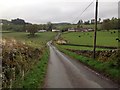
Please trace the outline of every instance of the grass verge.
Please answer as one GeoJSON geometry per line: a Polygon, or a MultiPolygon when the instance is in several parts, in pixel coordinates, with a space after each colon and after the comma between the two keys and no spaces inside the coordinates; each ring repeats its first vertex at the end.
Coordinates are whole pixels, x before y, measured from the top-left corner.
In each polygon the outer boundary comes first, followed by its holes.
{"type": "Polygon", "coordinates": [[[43,54],[43,55],[36,65],[27,73],[26,73],[23,81],[21,78],[16,80],[13,85],[13,88],[17,88],[15,87],[20,88],[42,88],[44,80],[46,73],[48,60],[49,56],[49,52],[48,49],[46,49],[43,54]]]}
{"type": "Polygon", "coordinates": [[[120,85],[120,68],[118,67],[116,67],[112,66],[111,62],[102,62],[95,60],[94,59],[83,56],[76,54],[73,52],[67,50],[60,47],[57,47],[59,50],[69,56],[78,60],[91,68],[97,71],[103,75],[107,76],[108,77],[117,83],[119,83],[120,85]]]}

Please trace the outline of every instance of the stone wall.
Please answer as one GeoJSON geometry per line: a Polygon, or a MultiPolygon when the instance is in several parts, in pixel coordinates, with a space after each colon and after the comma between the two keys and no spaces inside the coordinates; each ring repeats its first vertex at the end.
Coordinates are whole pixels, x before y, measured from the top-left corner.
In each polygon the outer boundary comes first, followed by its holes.
{"type": "MultiPolygon", "coordinates": [[[[118,58],[118,50],[108,50],[104,51],[96,51],[96,59],[100,61],[106,61],[113,60],[118,58]]],[[[85,50],[78,50],[66,49],[68,50],[76,53],[77,54],[81,55],[92,58],[93,56],[93,51],[85,50]]]]}

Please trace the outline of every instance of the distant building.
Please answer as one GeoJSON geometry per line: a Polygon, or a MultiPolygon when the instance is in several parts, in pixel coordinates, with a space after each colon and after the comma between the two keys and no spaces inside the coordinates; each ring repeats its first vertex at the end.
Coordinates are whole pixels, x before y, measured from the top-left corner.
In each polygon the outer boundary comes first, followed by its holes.
{"type": "Polygon", "coordinates": [[[61,30],[52,29],[52,32],[59,32],[61,30]]]}
{"type": "Polygon", "coordinates": [[[38,30],[38,32],[46,32],[48,30],[38,30]]]}
{"type": "Polygon", "coordinates": [[[80,30],[82,31],[80,32],[88,32],[95,31],[93,29],[89,28],[84,28],[80,30]]]}
{"type": "Polygon", "coordinates": [[[93,29],[89,28],[69,28],[68,31],[71,32],[86,32],[95,31],[93,29]]]}
{"type": "Polygon", "coordinates": [[[91,31],[94,31],[94,29],[88,29],[89,33],[91,31]]]}
{"type": "Polygon", "coordinates": [[[68,31],[71,32],[75,32],[77,30],[74,28],[69,28],[68,31]]]}
{"type": "Polygon", "coordinates": [[[81,32],[88,32],[88,29],[87,28],[83,28],[82,27],[81,32]]]}

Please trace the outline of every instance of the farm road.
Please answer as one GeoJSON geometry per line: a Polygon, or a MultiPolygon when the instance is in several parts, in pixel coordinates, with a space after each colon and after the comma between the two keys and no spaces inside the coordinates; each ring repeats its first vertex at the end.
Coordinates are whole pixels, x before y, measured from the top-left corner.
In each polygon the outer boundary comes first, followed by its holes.
{"type": "Polygon", "coordinates": [[[50,56],[49,60],[48,69],[45,82],[44,88],[114,88],[119,87],[111,81],[107,79],[100,75],[99,75],[95,72],[94,72],[90,69],[78,61],[77,60],[73,60],[67,56],[62,53],[58,50],[52,45],[51,46],[51,42],[48,42],[48,45],[50,49],[50,56]]]}

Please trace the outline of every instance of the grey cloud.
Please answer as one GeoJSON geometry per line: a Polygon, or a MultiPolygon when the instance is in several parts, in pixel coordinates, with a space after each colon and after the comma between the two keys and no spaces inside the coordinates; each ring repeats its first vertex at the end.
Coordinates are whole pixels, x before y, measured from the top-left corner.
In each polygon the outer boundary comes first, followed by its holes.
{"type": "MultiPolygon", "coordinates": [[[[72,23],[73,21],[76,22],[80,19],[86,20],[94,18],[94,9],[95,3],[92,4],[80,18],[80,16],[81,12],[85,9],[90,2],[77,2],[71,1],[73,2],[43,2],[45,3],[40,2],[32,4],[18,5],[10,7],[2,11],[2,16],[0,16],[0,18],[5,18],[9,19],[14,18],[22,18],[29,22],[38,23],[47,23],[48,21],[55,22],[61,22],[63,21],[70,22],[72,23]]],[[[104,18],[118,17],[117,16],[117,11],[118,5],[117,7],[118,3],[116,2],[100,2],[99,7],[99,17],[104,18]]]]}

